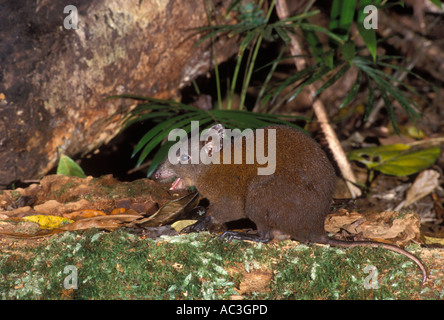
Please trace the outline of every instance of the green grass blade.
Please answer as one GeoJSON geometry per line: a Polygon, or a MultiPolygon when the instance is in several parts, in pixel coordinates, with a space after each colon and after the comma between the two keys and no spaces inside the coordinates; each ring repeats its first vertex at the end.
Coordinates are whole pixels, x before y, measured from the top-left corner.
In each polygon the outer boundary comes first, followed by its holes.
{"type": "MultiPolygon", "coordinates": [[[[199,121],[207,117],[207,121],[213,120],[205,113],[201,113],[199,114],[186,114],[172,119],[155,127],[148,132],[151,138],[142,140],[138,143],[139,151],[143,147],[137,163],[137,165],[140,165],[151,151],[165,139],[173,129],[177,128],[181,128],[192,121],[199,121]]],[[[135,148],[134,154],[138,152],[135,148]]],[[[203,122],[201,121],[200,126],[203,122]]]]}
{"type": "Polygon", "coordinates": [[[329,72],[330,72],[330,68],[327,66],[323,66],[325,67],[321,67],[321,69],[314,74],[308,79],[301,84],[298,88],[291,96],[288,100],[289,101],[293,100],[297,95],[301,93],[305,86],[309,85],[319,80],[323,77],[329,72]]]}
{"type": "Polygon", "coordinates": [[[364,13],[364,8],[368,5],[372,5],[374,1],[372,0],[361,0],[360,5],[358,10],[357,27],[360,34],[374,61],[376,61],[377,47],[376,33],[374,29],[370,28],[365,28],[364,21],[367,17],[368,13],[364,13]]]}
{"type": "Polygon", "coordinates": [[[383,78],[383,77],[394,80],[395,78],[386,74],[379,70],[367,67],[364,67],[363,70],[366,70],[367,74],[386,92],[387,92],[397,100],[403,108],[404,110],[413,122],[416,117],[416,119],[420,118],[420,117],[416,110],[410,105],[415,105],[415,102],[407,97],[402,93],[400,89],[395,86],[389,81],[383,78]]]}
{"type": "Polygon", "coordinates": [[[394,130],[397,134],[400,134],[399,128],[397,124],[397,120],[395,115],[393,106],[391,101],[388,96],[386,91],[385,88],[383,88],[379,87],[380,91],[384,101],[385,106],[387,110],[393,126],[394,130]]]}
{"type": "Polygon", "coordinates": [[[266,96],[265,95],[264,101],[269,101],[272,97],[274,101],[279,95],[280,95],[281,91],[292,84],[296,83],[301,80],[305,79],[309,77],[318,70],[320,69],[320,64],[316,64],[308,67],[302,70],[295,73],[280,83],[277,87],[269,89],[266,96]]]}
{"type": "Polygon", "coordinates": [[[342,44],[344,43],[343,39],[334,33],[324,28],[313,24],[305,23],[301,23],[300,26],[301,29],[306,30],[312,31],[316,31],[324,33],[332,39],[336,41],[340,44],[342,44]]]}
{"type": "Polygon", "coordinates": [[[210,113],[219,121],[224,124],[229,123],[235,124],[242,128],[256,128],[266,126],[268,123],[255,117],[255,113],[244,111],[231,110],[229,113],[225,110],[215,110],[210,113]]]}
{"type": "Polygon", "coordinates": [[[348,40],[351,25],[353,21],[356,5],[357,0],[349,0],[345,1],[341,0],[334,0],[332,6],[330,16],[330,20],[329,29],[338,37],[344,42],[348,40]]]}
{"type": "Polygon", "coordinates": [[[267,88],[278,65],[283,55],[285,50],[283,50],[285,49],[281,50],[277,58],[272,62],[271,67],[269,71],[263,84],[262,85],[260,90],[256,98],[255,105],[255,109],[253,110],[257,110],[256,108],[260,109],[259,104],[261,100],[264,95],[267,88]]]}
{"type": "Polygon", "coordinates": [[[311,52],[314,56],[317,62],[320,63],[324,62],[323,63],[331,67],[332,69],[333,63],[333,59],[329,59],[331,58],[325,54],[324,50],[323,45],[316,33],[317,32],[302,29],[304,37],[308,44],[311,52]]]}
{"type": "Polygon", "coordinates": [[[319,95],[320,94],[326,89],[333,85],[339,79],[350,69],[350,65],[349,64],[345,64],[341,69],[331,76],[329,80],[328,80],[315,92],[315,96],[319,95]]]}
{"type": "Polygon", "coordinates": [[[272,28],[274,29],[279,36],[283,41],[286,44],[290,43],[291,40],[286,31],[285,28],[277,27],[272,28]]]}
{"type": "Polygon", "coordinates": [[[171,116],[171,112],[151,112],[132,118],[130,118],[125,121],[125,125],[123,129],[123,130],[128,128],[129,127],[133,124],[137,122],[141,122],[150,119],[155,118],[159,118],[159,119],[171,116]]]}
{"type": "Polygon", "coordinates": [[[173,124],[185,118],[189,118],[194,116],[194,114],[191,114],[187,113],[189,114],[180,115],[172,118],[155,126],[144,135],[138,143],[135,148],[133,152],[132,157],[133,157],[148,143],[156,136],[161,132],[172,127],[173,124]]]}

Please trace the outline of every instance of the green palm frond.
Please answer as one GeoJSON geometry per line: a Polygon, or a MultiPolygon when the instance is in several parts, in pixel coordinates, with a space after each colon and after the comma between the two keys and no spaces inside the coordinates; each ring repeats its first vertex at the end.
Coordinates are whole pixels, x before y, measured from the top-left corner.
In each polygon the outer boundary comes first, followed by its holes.
{"type": "MultiPolygon", "coordinates": [[[[373,103],[373,85],[378,89],[384,101],[386,108],[397,133],[398,131],[392,103],[390,97],[396,100],[401,106],[410,119],[410,120],[414,122],[420,118],[420,116],[416,102],[407,96],[399,87],[406,89],[412,93],[417,97],[423,98],[418,92],[409,86],[406,85],[391,75],[384,72],[376,67],[382,67],[406,71],[411,75],[416,76],[416,74],[404,68],[401,68],[395,65],[379,61],[375,63],[364,57],[355,57],[352,63],[360,69],[367,77],[369,80],[369,99],[368,104],[373,103]]],[[[385,60],[390,57],[384,57],[385,60]]]]}

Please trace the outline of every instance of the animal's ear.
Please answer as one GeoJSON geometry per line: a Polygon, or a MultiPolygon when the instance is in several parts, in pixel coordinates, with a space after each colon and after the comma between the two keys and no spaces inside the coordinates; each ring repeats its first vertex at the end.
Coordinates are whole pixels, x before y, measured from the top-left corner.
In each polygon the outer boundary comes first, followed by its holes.
{"type": "Polygon", "coordinates": [[[223,146],[224,130],[225,130],[224,126],[220,124],[216,124],[203,132],[202,136],[204,143],[204,147],[206,152],[209,157],[211,157],[213,153],[219,152],[221,151],[223,146]]]}
{"type": "Polygon", "coordinates": [[[217,124],[215,125],[214,125],[211,127],[209,129],[217,131],[219,134],[223,135],[224,130],[223,132],[224,128],[225,129],[223,125],[221,124],[217,124]]]}

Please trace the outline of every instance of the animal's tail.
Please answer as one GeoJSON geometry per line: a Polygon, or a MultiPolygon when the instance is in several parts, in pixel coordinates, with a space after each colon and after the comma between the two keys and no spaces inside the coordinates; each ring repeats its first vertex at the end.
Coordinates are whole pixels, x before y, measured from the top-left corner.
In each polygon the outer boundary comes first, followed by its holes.
{"type": "Polygon", "coordinates": [[[371,241],[345,241],[329,238],[326,242],[332,246],[347,247],[345,248],[352,247],[360,246],[369,247],[378,247],[386,249],[403,255],[409,258],[415,262],[421,270],[423,275],[422,281],[423,285],[427,279],[427,272],[425,267],[421,261],[414,255],[407,251],[401,248],[394,245],[383,243],[371,241]]]}

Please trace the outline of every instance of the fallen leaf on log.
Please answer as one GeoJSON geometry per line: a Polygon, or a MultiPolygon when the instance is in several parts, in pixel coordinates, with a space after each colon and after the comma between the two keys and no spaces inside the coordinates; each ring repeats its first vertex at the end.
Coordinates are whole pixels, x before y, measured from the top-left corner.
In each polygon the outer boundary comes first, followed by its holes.
{"type": "Polygon", "coordinates": [[[402,205],[398,206],[397,211],[404,207],[407,207],[412,204],[424,197],[430,194],[435,188],[439,186],[439,182],[438,180],[440,175],[437,171],[433,170],[425,170],[419,174],[412,185],[407,192],[405,201],[402,205]]]}
{"type": "Polygon", "coordinates": [[[424,242],[425,244],[432,245],[432,244],[434,245],[438,244],[439,245],[444,246],[444,238],[431,237],[423,235],[424,242]]]}
{"type": "Polygon", "coordinates": [[[366,219],[363,214],[360,214],[356,212],[351,213],[342,209],[340,212],[331,214],[327,216],[325,223],[325,230],[330,233],[338,233],[342,230],[346,230],[349,234],[354,234],[358,233],[356,226],[367,220],[366,219]]]}
{"type": "Polygon", "coordinates": [[[70,212],[72,213],[65,213],[64,212],[63,217],[71,219],[80,218],[89,218],[97,216],[106,216],[106,213],[102,211],[89,209],[85,209],[85,210],[70,212]]]}
{"type": "Polygon", "coordinates": [[[82,230],[94,228],[100,229],[113,230],[119,227],[122,221],[114,219],[98,220],[94,220],[94,218],[86,218],[88,219],[83,219],[75,222],[71,224],[65,225],[60,227],[59,230],[70,231],[82,230]]]}
{"type": "Polygon", "coordinates": [[[34,215],[30,216],[23,217],[23,221],[34,222],[39,224],[40,228],[45,229],[54,229],[64,225],[67,224],[74,222],[73,220],[63,217],[47,215],[34,215]]]}
{"type": "Polygon", "coordinates": [[[170,225],[178,233],[179,233],[185,228],[197,222],[199,220],[179,220],[170,225]]]}
{"type": "Polygon", "coordinates": [[[74,202],[65,203],[61,203],[56,200],[49,200],[39,205],[34,205],[34,210],[42,214],[55,215],[61,215],[67,212],[71,212],[81,210],[90,207],[92,207],[92,203],[84,199],[79,200],[74,202]]]}
{"type": "Polygon", "coordinates": [[[347,235],[355,239],[363,240],[361,238],[378,241],[395,243],[397,245],[403,245],[413,240],[419,242],[420,234],[420,223],[418,215],[414,213],[402,213],[387,211],[378,213],[364,214],[342,210],[341,212],[335,213],[328,215],[325,224],[325,230],[330,233],[336,234],[346,230],[347,235]]]}
{"type": "Polygon", "coordinates": [[[139,214],[114,214],[116,215],[96,216],[98,217],[87,218],[81,219],[73,223],[69,224],[59,227],[60,230],[70,231],[90,229],[91,228],[96,228],[100,229],[113,230],[119,227],[124,223],[131,222],[138,219],[143,216],[139,214]]]}
{"type": "MultiPolygon", "coordinates": [[[[154,224],[158,226],[172,223],[193,207],[198,200],[197,194],[189,194],[184,191],[187,196],[164,205],[168,200],[178,196],[171,195],[156,183],[148,179],[142,179],[131,182],[119,182],[110,175],[97,178],[89,177],[85,178],[71,177],[60,175],[51,175],[43,178],[39,184],[34,184],[25,189],[7,190],[0,194],[0,236],[29,239],[43,237],[62,232],[88,229],[93,228],[111,230],[140,221],[140,227],[145,228],[145,225],[154,224]],[[30,203],[28,199],[34,199],[30,203]],[[162,209],[158,210],[159,205],[162,209]]],[[[175,232],[170,226],[171,231],[175,232]]]]}
{"type": "Polygon", "coordinates": [[[127,211],[129,209],[125,208],[116,208],[112,210],[110,214],[110,215],[121,214],[127,211]]]}
{"type": "Polygon", "coordinates": [[[199,197],[198,198],[198,193],[191,193],[181,198],[167,202],[155,213],[151,216],[147,218],[135,221],[131,224],[128,225],[128,227],[132,227],[136,226],[141,227],[156,227],[168,224],[178,219],[197,205],[199,197]]]}

